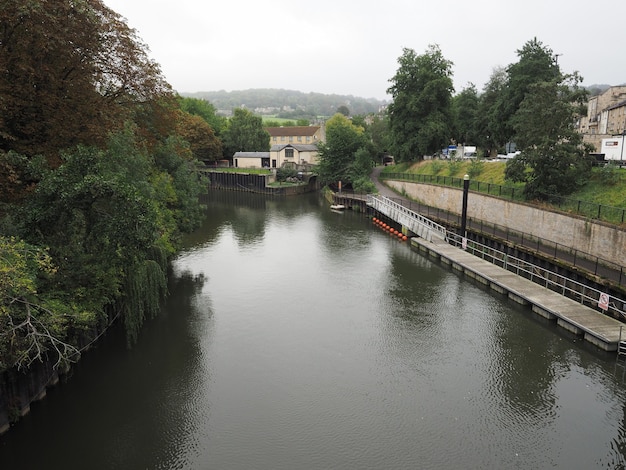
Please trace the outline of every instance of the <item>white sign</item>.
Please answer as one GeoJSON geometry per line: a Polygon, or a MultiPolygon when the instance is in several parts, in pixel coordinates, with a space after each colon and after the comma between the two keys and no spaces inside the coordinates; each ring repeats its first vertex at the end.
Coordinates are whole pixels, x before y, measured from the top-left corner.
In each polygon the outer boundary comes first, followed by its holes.
{"type": "Polygon", "coordinates": [[[609,303],[610,299],[608,294],[604,293],[601,293],[599,299],[598,303],[598,307],[606,311],[609,307],[609,303]]]}

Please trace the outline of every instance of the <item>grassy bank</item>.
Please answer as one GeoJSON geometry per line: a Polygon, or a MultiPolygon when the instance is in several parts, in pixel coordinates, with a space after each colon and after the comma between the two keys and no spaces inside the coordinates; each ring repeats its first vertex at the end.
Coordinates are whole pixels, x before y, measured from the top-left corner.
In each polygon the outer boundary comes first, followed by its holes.
{"type": "MultiPolygon", "coordinates": [[[[599,218],[614,223],[620,224],[624,223],[622,210],[626,208],[626,169],[613,169],[609,176],[606,169],[598,167],[593,169],[590,180],[583,188],[567,197],[557,208],[567,211],[578,212],[592,218],[599,218]]],[[[523,188],[522,182],[515,184],[505,181],[504,174],[506,162],[481,160],[461,160],[453,161],[434,160],[415,163],[402,163],[384,168],[383,174],[398,173],[452,177],[461,179],[467,174],[472,182],[489,183],[514,188],[516,193],[520,193],[523,188]]]]}

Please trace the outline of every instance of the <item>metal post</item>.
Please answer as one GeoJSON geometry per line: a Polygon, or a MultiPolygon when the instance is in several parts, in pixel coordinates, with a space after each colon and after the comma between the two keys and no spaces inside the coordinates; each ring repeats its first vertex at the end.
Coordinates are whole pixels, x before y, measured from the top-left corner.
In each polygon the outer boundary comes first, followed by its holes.
{"type": "Polygon", "coordinates": [[[460,232],[461,237],[465,238],[466,236],[467,208],[468,199],[469,183],[470,183],[469,179],[469,175],[465,174],[463,180],[463,192],[462,207],[461,230],[461,234],[460,232]]]}

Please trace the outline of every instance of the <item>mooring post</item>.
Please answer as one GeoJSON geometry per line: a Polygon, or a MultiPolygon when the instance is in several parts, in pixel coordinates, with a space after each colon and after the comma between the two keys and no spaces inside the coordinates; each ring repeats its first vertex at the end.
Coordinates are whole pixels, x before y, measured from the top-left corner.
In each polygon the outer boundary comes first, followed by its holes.
{"type": "Polygon", "coordinates": [[[463,190],[462,207],[461,226],[461,230],[460,234],[465,240],[466,236],[467,209],[468,198],[469,184],[470,183],[469,179],[469,175],[465,174],[463,180],[463,190]]]}

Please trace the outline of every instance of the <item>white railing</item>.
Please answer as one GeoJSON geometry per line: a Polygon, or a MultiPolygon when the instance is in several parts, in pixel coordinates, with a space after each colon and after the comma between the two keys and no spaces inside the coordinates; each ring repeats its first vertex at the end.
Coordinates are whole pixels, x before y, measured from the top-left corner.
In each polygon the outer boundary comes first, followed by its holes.
{"type": "MultiPolygon", "coordinates": [[[[554,272],[549,269],[529,262],[475,241],[467,241],[465,251],[492,263],[510,272],[514,273],[551,290],[595,309],[599,308],[600,298],[605,292],[589,286],[563,275],[554,272]]],[[[626,319],[626,312],[624,308],[626,302],[618,297],[610,296],[605,312],[611,316],[622,320],[626,319]]],[[[450,234],[447,241],[453,246],[462,249],[463,241],[462,236],[455,234],[450,234]]]]}
{"type": "MultiPolygon", "coordinates": [[[[598,308],[600,297],[604,292],[547,269],[475,241],[464,240],[460,235],[448,231],[442,226],[384,196],[376,196],[368,195],[367,204],[396,222],[403,225],[418,236],[428,241],[432,241],[433,236],[445,241],[451,245],[468,252],[518,275],[524,277],[553,291],[561,293],[565,297],[571,298],[591,307],[598,308]]],[[[605,312],[615,318],[626,319],[626,301],[611,295],[605,312]]]]}
{"type": "Polygon", "coordinates": [[[430,241],[435,237],[445,241],[447,237],[447,232],[446,228],[388,198],[384,196],[378,196],[368,195],[367,200],[367,204],[376,210],[404,226],[409,230],[425,240],[430,241]]]}

